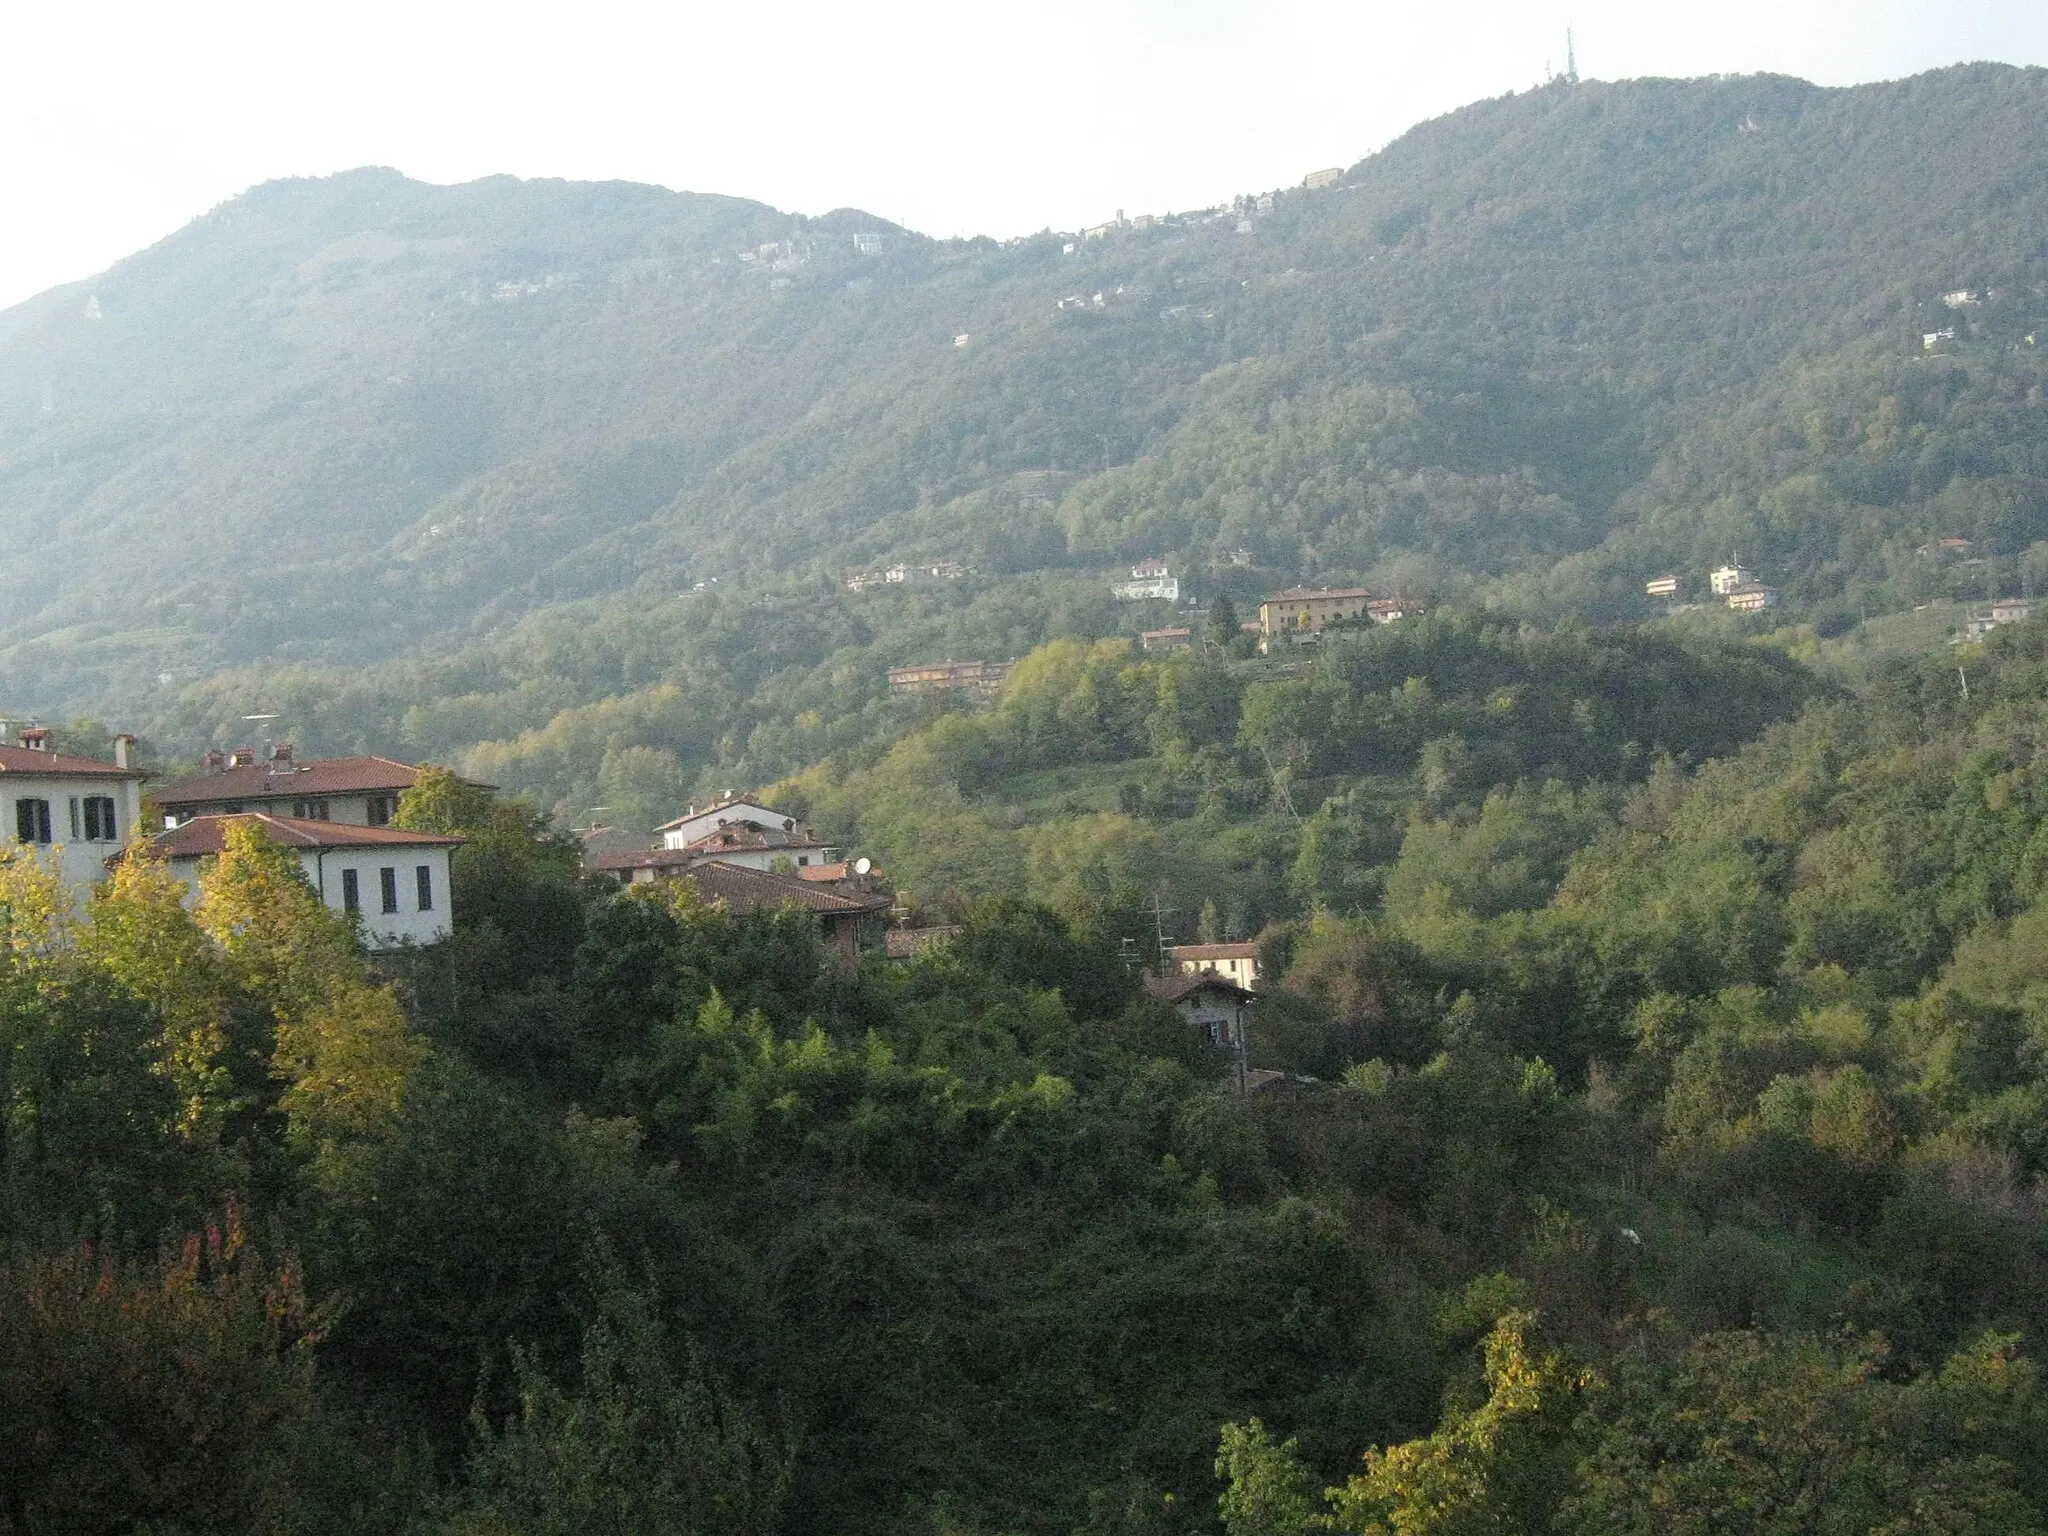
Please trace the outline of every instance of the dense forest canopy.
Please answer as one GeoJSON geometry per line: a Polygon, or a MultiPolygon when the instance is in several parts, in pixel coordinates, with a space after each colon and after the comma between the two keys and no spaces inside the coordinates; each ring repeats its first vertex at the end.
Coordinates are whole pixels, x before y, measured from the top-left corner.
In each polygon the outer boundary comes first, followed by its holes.
{"type": "Polygon", "coordinates": [[[624,889],[583,879],[573,845],[515,804],[435,770],[400,805],[402,825],[459,832],[453,939],[370,963],[281,849],[238,830],[188,906],[162,865],[138,853],[77,913],[26,853],[0,860],[0,1489],[6,1530],[878,1532],[1298,1536],[1314,1531],[2039,1530],[2048,1518],[2048,1413],[2034,1360],[2048,1315],[2041,938],[2048,905],[2048,624],[2009,626],[1979,648],[1893,667],[1852,698],[1751,646],[1688,653],[1655,636],[1441,622],[1336,645],[1308,674],[1237,684],[1077,640],[1041,652],[994,712],[945,714],[863,769],[891,816],[941,807],[916,836],[956,860],[1013,836],[1045,899],[974,898],[950,942],[904,964],[828,949],[802,910],[732,914],[674,882],[624,889]],[[1228,767],[1261,731],[1275,750],[1379,767],[1307,818],[1268,926],[1252,1059],[1284,1088],[1242,1095],[1223,1055],[1143,987],[1114,940],[1119,894],[1087,861],[1146,808],[1048,822],[1051,850],[980,798],[1044,760],[1113,762],[1135,742],[1228,767]],[[1357,827],[1365,803],[1407,807],[1377,862],[1357,827]],[[1686,688],[1723,701],[1728,716],[1663,705],[1686,688]]]}

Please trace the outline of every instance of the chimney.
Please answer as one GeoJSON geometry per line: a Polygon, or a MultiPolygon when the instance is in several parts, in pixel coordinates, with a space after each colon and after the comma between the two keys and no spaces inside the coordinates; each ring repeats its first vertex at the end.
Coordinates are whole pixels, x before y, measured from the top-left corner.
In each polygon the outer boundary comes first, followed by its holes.
{"type": "Polygon", "coordinates": [[[221,773],[226,765],[226,756],[219,748],[209,748],[203,756],[201,764],[204,772],[209,776],[221,773]]]}
{"type": "Polygon", "coordinates": [[[227,766],[232,769],[254,766],[256,759],[255,749],[248,747],[238,747],[229,754],[227,766]]]}
{"type": "Polygon", "coordinates": [[[38,727],[24,727],[19,734],[19,743],[24,748],[35,751],[48,751],[47,743],[48,733],[46,729],[38,727]]]}
{"type": "Polygon", "coordinates": [[[289,741],[281,741],[274,744],[271,756],[272,763],[279,768],[290,768],[294,762],[294,744],[289,741]]]}
{"type": "Polygon", "coordinates": [[[136,739],[134,735],[129,733],[117,733],[114,738],[114,759],[116,766],[124,770],[131,767],[131,755],[136,739]]]}

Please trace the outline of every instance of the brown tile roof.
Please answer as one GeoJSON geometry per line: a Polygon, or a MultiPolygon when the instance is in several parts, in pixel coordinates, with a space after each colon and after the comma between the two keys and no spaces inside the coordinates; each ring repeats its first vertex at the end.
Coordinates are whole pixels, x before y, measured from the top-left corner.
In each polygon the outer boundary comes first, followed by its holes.
{"type": "Polygon", "coordinates": [[[814,840],[807,828],[787,833],[779,828],[764,828],[751,820],[730,823],[686,845],[679,851],[699,856],[715,855],[722,851],[741,851],[806,852],[833,846],[814,840]]]}
{"type": "Polygon", "coordinates": [[[153,792],[151,799],[160,806],[182,806],[215,802],[305,798],[354,793],[401,792],[416,784],[419,768],[380,756],[361,755],[326,759],[311,759],[288,763],[262,762],[207,775],[153,792]]]}
{"type": "Polygon", "coordinates": [[[1176,961],[1192,961],[1257,958],[1257,945],[1249,942],[1173,945],[1168,952],[1176,961]]]}
{"type": "Polygon", "coordinates": [[[141,779],[147,777],[141,770],[122,768],[115,764],[71,755],[16,746],[0,746],[0,773],[15,773],[51,776],[79,776],[141,779]]]}
{"type": "Polygon", "coordinates": [[[589,860],[589,868],[605,871],[626,871],[642,868],[656,869],[683,868],[702,858],[701,854],[693,853],[685,849],[632,849],[604,852],[589,860]]]}
{"type": "Polygon", "coordinates": [[[461,837],[403,830],[391,827],[370,827],[279,817],[256,811],[228,816],[199,816],[150,840],[154,848],[169,858],[217,855],[224,846],[224,828],[231,822],[255,823],[270,840],[290,848],[317,849],[356,847],[454,846],[466,841],[461,837]]]}
{"type": "Polygon", "coordinates": [[[824,889],[815,884],[712,860],[681,872],[681,877],[691,882],[705,901],[723,902],[734,910],[743,912],[792,904],[825,914],[882,911],[890,905],[888,897],[875,894],[852,895],[824,889]]]}
{"type": "Polygon", "coordinates": [[[1161,979],[1147,974],[1142,981],[1147,992],[1170,1003],[1177,1003],[1205,989],[1224,992],[1241,1001],[1253,999],[1256,994],[1229,981],[1213,971],[1198,972],[1161,979]]]}

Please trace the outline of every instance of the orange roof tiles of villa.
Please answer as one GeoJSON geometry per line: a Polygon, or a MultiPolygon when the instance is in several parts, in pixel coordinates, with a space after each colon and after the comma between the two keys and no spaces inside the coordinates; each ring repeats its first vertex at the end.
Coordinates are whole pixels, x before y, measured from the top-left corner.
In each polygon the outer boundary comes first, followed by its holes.
{"type": "Polygon", "coordinates": [[[1192,944],[1171,946],[1169,951],[1174,958],[1181,960],[1235,959],[1257,958],[1257,945],[1249,942],[1227,942],[1223,943],[1192,944]]]}
{"type": "Polygon", "coordinates": [[[224,848],[226,825],[238,822],[251,823],[260,828],[271,841],[287,847],[313,849],[352,847],[454,846],[466,841],[459,836],[410,831],[389,827],[370,827],[279,817],[260,812],[248,812],[231,815],[198,817],[152,839],[152,846],[168,858],[216,855],[224,848]]]}
{"type": "Polygon", "coordinates": [[[140,779],[148,776],[140,770],[121,767],[113,763],[44,750],[15,746],[0,746],[0,773],[17,773],[47,776],[73,776],[114,777],[140,779]]]}
{"type": "Polygon", "coordinates": [[[230,800],[319,797],[338,794],[401,791],[412,788],[421,772],[416,766],[377,756],[361,755],[280,763],[268,761],[221,770],[153,792],[151,797],[157,804],[172,806],[230,800]]]}

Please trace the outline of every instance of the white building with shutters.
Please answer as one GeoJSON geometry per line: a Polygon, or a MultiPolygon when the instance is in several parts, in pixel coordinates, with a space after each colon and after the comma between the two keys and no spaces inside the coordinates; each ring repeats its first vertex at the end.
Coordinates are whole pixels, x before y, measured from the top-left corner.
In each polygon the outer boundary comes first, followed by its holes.
{"type": "Polygon", "coordinates": [[[228,823],[253,823],[272,841],[294,852],[310,886],[328,908],[357,920],[365,943],[372,951],[431,944],[447,936],[452,928],[450,857],[462,838],[437,834],[286,818],[258,812],[229,816],[200,816],[160,835],[155,842],[174,875],[188,884],[187,902],[195,900],[204,861],[222,853],[228,823]]]}
{"type": "Polygon", "coordinates": [[[123,736],[116,739],[116,761],[110,763],[51,751],[45,730],[31,727],[20,732],[16,745],[0,745],[0,827],[16,846],[29,848],[58,872],[77,903],[82,905],[94,885],[107,876],[107,860],[135,836],[141,820],[140,786],[145,776],[127,762],[133,738],[123,736]]]}

